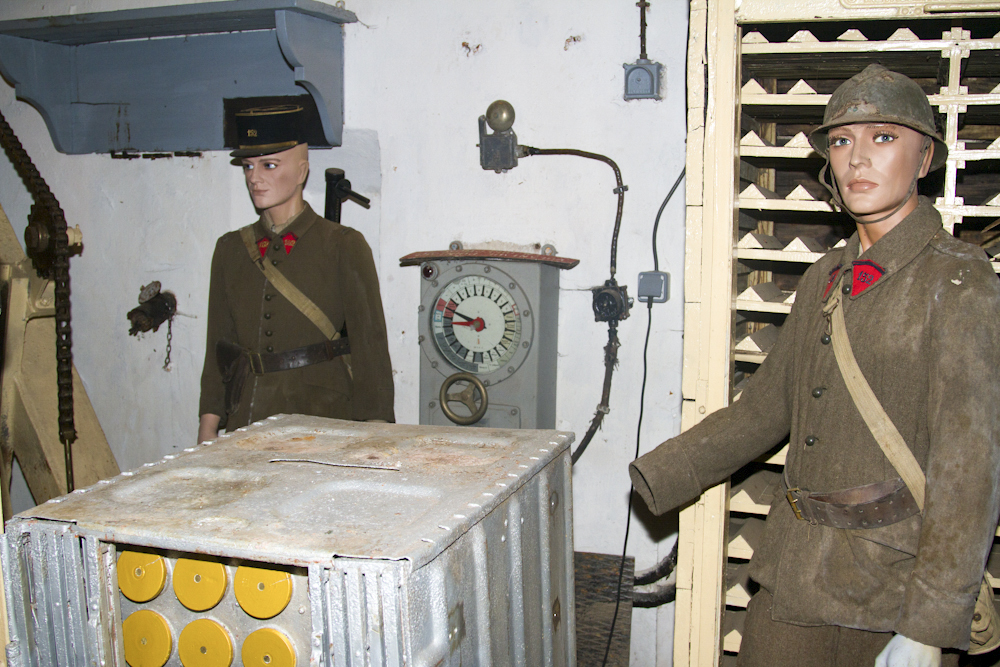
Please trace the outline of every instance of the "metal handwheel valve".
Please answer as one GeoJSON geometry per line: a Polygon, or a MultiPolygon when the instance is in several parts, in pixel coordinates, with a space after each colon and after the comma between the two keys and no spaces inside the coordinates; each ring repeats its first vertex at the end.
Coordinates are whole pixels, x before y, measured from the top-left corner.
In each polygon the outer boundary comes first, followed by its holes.
{"type": "Polygon", "coordinates": [[[456,424],[466,426],[474,424],[482,419],[488,409],[488,397],[485,385],[479,378],[470,373],[462,372],[449,376],[440,387],[439,397],[441,408],[446,417],[456,424]],[[467,416],[462,416],[456,413],[450,406],[451,402],[461,403],[466,406],[471,414],[467,416]],[[462,381],[467,383],[466,388],[460,392],[448,394],[448,390],[455,384],[462,381]],[[477,405],[475,394],[478,389],[481,402],[477,405]]]}

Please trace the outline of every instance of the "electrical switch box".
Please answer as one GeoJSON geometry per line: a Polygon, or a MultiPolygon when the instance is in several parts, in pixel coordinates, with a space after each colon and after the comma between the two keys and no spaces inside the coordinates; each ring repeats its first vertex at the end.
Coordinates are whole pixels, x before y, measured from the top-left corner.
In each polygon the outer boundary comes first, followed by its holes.
{"type": "Polygon", "coordinates": [[[653,271],[649,272],[640,272],[638,280],[638,299],[643,302],[665,303],[669,298],[669,274],[665,272],[653,271]]]}
{"type": "Polygon", "coordinates": [[[625,72],[625,85],[624,100],[641,99],[661,99],[660,90],[660,77],[662,65],[642,58],[631,64],[627,63],[623,65],[625,72]]]}

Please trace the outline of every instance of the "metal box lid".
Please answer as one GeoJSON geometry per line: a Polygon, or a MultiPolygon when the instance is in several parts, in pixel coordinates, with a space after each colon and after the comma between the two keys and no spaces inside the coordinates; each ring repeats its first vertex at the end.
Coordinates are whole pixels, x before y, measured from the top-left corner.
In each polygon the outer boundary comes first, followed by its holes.
{"type": "Polygon", "coordinates": [[[547,464],[567,450],[575,437],[572,433],[547,430],[502,430],[354,422],[295,415],[278,415],[196,447],[53,500],[17,516],[22,520],[41,519],[70,522],[106,541],[296,565],[328,561],[333,558],[408,559],[416,568],[433,559],[547,464]]]}

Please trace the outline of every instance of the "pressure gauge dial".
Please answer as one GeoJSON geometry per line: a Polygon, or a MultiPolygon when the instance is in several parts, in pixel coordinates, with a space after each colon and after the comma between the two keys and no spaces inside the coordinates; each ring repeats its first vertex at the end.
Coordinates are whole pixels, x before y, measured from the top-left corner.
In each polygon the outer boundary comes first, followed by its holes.
{"type": "Polygon", "coordinates": [[[439,294],[431,314],[431,332],[437,348],[447,361],[460,370],[480,375],[493,373],[511,362],[522,340],[522,311],[510,291],[497,281],[482,275],[467,275],[448,283],[439,294]]]}

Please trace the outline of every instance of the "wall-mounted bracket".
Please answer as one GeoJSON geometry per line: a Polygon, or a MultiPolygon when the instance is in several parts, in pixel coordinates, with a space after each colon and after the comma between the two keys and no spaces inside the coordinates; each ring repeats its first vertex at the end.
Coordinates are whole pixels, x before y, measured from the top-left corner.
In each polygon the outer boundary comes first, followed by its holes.
{"type": "Polygon", "coordinates": [[[57,150],[69,154],[118,151],[137,152],[179,152],[223,149],[223,100],[310,95],[316,107],[326,146],[340,146],[343,126],[343,24],[358,20],[352,12],[315,0],[220,0],[190,4],[104,12],[11,18],[17,8],[0,8],[0,74],[15,86],[17,97],[35,107],[42,115],[57,150]]]}

